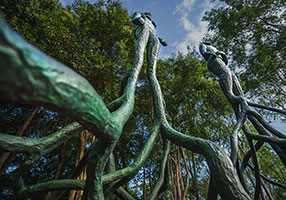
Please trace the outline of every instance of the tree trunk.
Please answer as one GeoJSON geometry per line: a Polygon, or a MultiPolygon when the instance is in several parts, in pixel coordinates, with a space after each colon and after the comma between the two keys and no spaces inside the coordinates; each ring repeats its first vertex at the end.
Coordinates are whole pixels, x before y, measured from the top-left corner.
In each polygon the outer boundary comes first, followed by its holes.
{"type": "MultiPolygon", "coordinates": [[[[62,147],[61,150],[59,157],[57,169],[53,180],[58,180],[59,178],[63,163],[64,159],[65,151],[65,146],[66,142],[65,142],[62,147]]],[[[48,193],[45,198],[47,200],[48,200],[51,195],[52,192],[48,192],[48,193]]]]}
{"type": "MultiPolygon", "coordinates": [[[[80,137],[80,146],[78,150],[76,159],[75,163],[75,167],[77,167],[77,166],[82,158],[83,158],[85,150],[85,147],[87,143],[88,135],[88,131],[84,130],[86,131],[81,132],[80,137]]],[[[72,190],[70,192],[68,200],[80,200],[82,196],[83,192],[84,191],[78,190],[72,190]]],[[[86,178],[86,169],[84,169],[77,178],[79,180],[85,180],[86,178]]]]}
{"type": "Polygon", "coordinates": [[[186,172],[186,183],[185,188],[183,192],[182,199],[185,200],[186,200],[186,196],[189,186],[189,174],[188,165],[184,151],[184,150],[181,146],[180,150],[181,149],[182,154],[185,166],[186,172]]]}
{"type": "Polygon", "coordinates": [[[181,157],[180,146],[177,146],[177,155],[178,171],[178,175],[180,186],[180,196],[181,200],[183,200],[183,199],[184,183],[182,175],[181,164],[181,157]]]}
{"type": "Polygon", "coordinates": [[[198,185],[197,173],[196,166],[196,162],[195,158],[196,160],[196,155],[195,153],[191,153],[192,157],[192,163],[194,175],[194,183],[195,189],[196,199],[199,200],[200,200],[199,190],[198,185]]]}
{"type": "Polygon", "coordinates": [[[171,155],[169,155],[170,169],[171,182],[172,186],[172,191],[173,199],[176,200],[177,200],[177,194],[176,190],[175,177],[173,171],[173,167],[172,162],[173,164],[173,157],[172,159],[171,155]]]}
{"type": "Polygon", "coordinates": [[[143,179],[144,177],[143,184],[143,200],[146,200],[146,173],[145,164],[143,167],[143,177],[144,175],[143,179]]]}
{"type": "MultiPolygon", "coordinates": [[[[17,132],[15,135],[16,136],[22,136],[25,130],[31,122],[32,120],[36,114],[40,107],[38,106],[36,106],[31,113],[27,118],[23,125],[21,127],[17,132]]],[[[13,156],[8,152],[3,152],[0,158],[0,174],[2,174],[2,173],[9,165],[12,160],[13,159],[8,159],[9,156],[15,157],[13,156]],[[4,163],[6,162],[8,161],[8,163],[4,163]],[[5,166],[7,167],[4,167],[5,166]]]]}

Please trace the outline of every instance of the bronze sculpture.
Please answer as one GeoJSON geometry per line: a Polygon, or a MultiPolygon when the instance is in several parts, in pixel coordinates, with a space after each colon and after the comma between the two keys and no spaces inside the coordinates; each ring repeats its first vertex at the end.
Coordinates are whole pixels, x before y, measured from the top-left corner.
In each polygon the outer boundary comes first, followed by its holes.
{"type": "Polygon", "coordinates": [[[236,116],[237,122],[231,134],[231,153],[230,157],[234,167],[236,167],[239,172],[240,180],[247,192],[248,190],[243,176],[243,172],[251,156],[253,157],[253,163],[255,172],[257,188],[255,192],[255,199],[257,199],[261,190],[261,183],[258,164],[256,156],[256,151],[259,150],[266,141],[270,144],[285,166],[286,160],[285,154],[283,151],[284,147],[278,144],[278,140],[282,140],[286,138],[286,136],[275,129],[268,124],[259,113],[249,108],[251,106],[273,111],[286,115],[284,111],[278,109],[256,104],[246,100],[239,82],[236,76],[227,66],[228,60],[224,52],[219,51],[208,42],[203,42],[198,46],[201,54],[207,62],[208,69],[218,77],[220,86],[225,96],[232,106],[236,116]],[[244,158],[240,167],[238,161],[238,133],[241,128],[244,132],[249,144],[250,150],[244,158]],[[253,134],[249,127],[245,123],[247,119],[251,122],[259,134],[253,134]],[[258,142],[254,145],[252,140],[258,140],[258,142]],[[273,133],[278,139],[271,137],[273,133]]]}
{"type": "Polygon", "coordinates": [[[244,101],[243,96],[243,91],[235,74],[228,68],[227,69],[228,60],[224,52],[220,51],[219,51],[208,42],[205,42],[200,44],[199,49],[201,54],[207,62],[208,69],[217,76],[219,77],[219,81],[221,88],[223,91],[227,99],[231,102],[240,102],[244,101]]]}

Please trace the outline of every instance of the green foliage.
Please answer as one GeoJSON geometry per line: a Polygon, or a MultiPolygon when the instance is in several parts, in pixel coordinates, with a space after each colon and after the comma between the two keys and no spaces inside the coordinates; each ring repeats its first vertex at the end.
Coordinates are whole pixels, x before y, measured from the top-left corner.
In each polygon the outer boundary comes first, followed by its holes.
{"type": "MultiPolygon", "coordinates": [[[[28,41],[49,55],[55,58],[84,76],[96,89],[105,101],[108,102],[119,96],[119,81],[120,75],[128,69],[132,63],[134,41],[133,36],[133,28],[129,20],[129,16],[127,12],[118,1],[100,1],[94,4],[75,0],[74,4],[66,8],[61,6],[58,1],[52,0],[39,0],[7,1],[5,0],[0,2],[0,12],[11,26],[28,41]]],[[[32,107],[5,100],[1,102],[1,132],[8,132],[13,135],[20,128],[31,111],[32,107]]],[[[41,109],[25,132],[25,136],[34,137],[42,137],[53,132],[69,123],[69,121],[57,113],[41,109]]],[[[25,175],[24,180],[27,185],[33,185],[53,178],[57,165],[59,148],[52,153],[42,158],[38,164],[30,171],[25,175]]],[[[65,157],[61,178],[67,177],[74,168],[76,155],[79,144],[79,137],[75,137],[66,144],[65,157]]],[[[23,162],[26,157],[22,155],[16,155],[7,173],[9,173],[23,162]]],[[[4,194],[2,191],[0,199],[5,199],[8,192],[6,187],[4,194]]]]}
{"type": "Polygon", "coordinates": [[[230,104],[226,101],[214,76],[208,71],[205,63],[201,61],[192,54],[186,56],[178,55],[165,61],[160,61],[158,64],[158,71],[157,75],[162,87],[166,102],[169,120],[175,128],[191,135],[209,139],[210,137],[214,141],[216,140],[214,134],[223,135],[227,134],[223,127],[221,125],[221,121],[232,115],[230,104]]]}
{"type": "MultiPolygon", "coordinates": [[[[223,145],[227,148],[229,144],[228,139],[230,134],[226,128],[228,126],[222,126],[222,122],[232,126],[233,121],[232,119],[233,113],[229,103],[226,101],[214,76],[207,70],[206,63],[199,60],[195,53],[191,52],[185,56],[181,54],[175,55],[165,60],[158,60],[156,74],[161,86],[165,101],[168,118],[174,128],[190,135],[208,139],[223,145]]],[[[131,162],[142,148],[152,126],[152,100],[149,83],[147,80],[145,73],[141,75],[140,85],[137,89],[137,92],[134,116],[131,120],[133,124],[127,123],[126,131],[122,136],[116,149],[118,159],[126,161],[130,160],[131,162]],[[131,133],[127,131],[128,126],[133,130],[131,133]],[[135,146],[133,139],[137,139],[135,146]]],[[[149,157],[148,161],[145,164],[145,178],[147,183],[146,188],[147,193],[152,190],[158,179],[159,172],[158,171],[160,164],[162,152],[162,144],[158,141],[149,157]]],[[[194,196],[197,191],[206,191],[199,194],[205,197],[207,189],[208,176],[206,173],[206,167],[203,158],[197,159],[197,170],[202,173],[198,175],[199,183],[191,183],[189,194],[194,196]]],[[[143,188],[144,175],[142,170],[131,182],[130,187],[137,191],[138,189],[135,185],[139,182],[141,188],[138,194],[142,194],[143,188]]],[[[171,155],[174,155],[177,150],[173,146],[171,155]]],[[[182,159],[180,165],[185,166],[184,162],[182,159]]],[[[187,159],[190,160],[191,156],[187,154],[187,159]]],[[[181,172],[186,176],[186,171],[181,172]]]]}
{"type": "MultiPolygon", "coordinates": [[[[0,12],[15,30],[31,43],[58,60],[75,70],[86,78],[107,103],[119,96],[120,86],[119,81],[122,75],[132,65],[134,54],[133,49],[134,43],[133,28],[129,20],[128,12],[124,9],[119,1],[105,1],[101,0],[94,4],[77,0],[71,6],[63,7],[55,0],[21,0],[16,1],[2,0],[0,4],[0,12]]],[[[159,60],[157,66],[157,76],[161,84],[166,103],[168,118],[174,128],[189,135],[209,139],[228,148],[229,127],[233,122],[233,113],[231,108],[222,93],[215,77],[207,70],[206,63],[200,61],[195,53],[190,53],[185,56],[179,54],[164,60],[159,60]]],[[[275,65],[269,76],[273,78],[284,62],[285,54],[284,44],[285,30],[268,36],[263,33],[262,28],[272,28],[261,24],[254,32],[252,22],[260,15],[267,17],[268,8],[273,5],[268,2],[252,14],[252,7],[242,7],[239,2],[227,1],[232,7],[210,12],[205,19],[211,22],[210,29],[219,31],[213,41],[225,50],[227,46],[238,64],[247,64],[247,70],[243,77],[248,79],[246,83],[248,89],[256,88],[258,83],[256,79],[249,79],[253,77],[261,77],[267,68],[275,65]],[[250,55],[244,48],[250,42],[254,51],[250,55]],[[236,20],[225,20],[231,18],[236,20]],[[253,34],[248,35],[252,30],[253,34]]],[[[135,109],[132,116],[125,126],[121,137],[114,151],[117,168],[122,168],[128,166],[133,162],[148,138],[153,122],[153,110],[151,92],[146,76],[146,69],[142,72],[137,87],[135,109]]],[[[145,176],[142,169],[129,185],[133,193],[142,194],[144,177],[146,182],[146,192],[150,192],[158,179],[158,173],[162,152],[162,144],[157,141],[145,165],[145,176]]],[[[41,108],[24,134],[30,137],[42,137],[50,134],[67,124],[69,120],[57,113],[41,108]]],[[[2,101],[0,105],[0,118],[1,132],[8,132],[14,134],[21,126],[33,108],[10,101],[2,101]]],[[[59,148],[41,159],[34,168],[25,174],[24,180],[27,185],[33,185],[53,178],[57,166],[59,148]]],[[[195,156],[197,174],[198,182],[192,180],[188,198],[195,198],[197,191],[200,190],[200,196],[206,196],[207,192],[208,173],[206,169],[206,165],[202,157],[195,156]]],[[[74,167],[77,150],[79,143],[79,135],[66,142],[64,165],[60,178],[67,177],[74,167]]],[[[5,173],[7,175],[24,161],[26,155],[18,154],[9,168],[5,173]]],[[[267,159],[261,159],[264,174],[269,174],[267,159]]],[[[271,23],[280,23],[276,17],[269,17],[271,23]]],[[[0,197],[4,199],[8,196],[7,190],[0,197]]],[[[187,158],[191,161],[192,155],[186,154],[187,158]]],[[[174,146],[171,155],[175,154],[176,148],[174,146]]],[[[262,80],[271,81],[267,77],[262,80]]],[[[279,176],[272,176],[278,180],[279,176]]],[[[187,171],[181,170],[184,175],[187,171]]],[[[267,154],[265,158],[272,156],[267,154]]],[[[180,160],[182,167],[184,162],[180,160]]],[[[2,176],[0,180],[7,178],[2,176]]],[[[165,199],[164,193],[161,198],[165,199]]],[[[276,159],[273,165],[277,163],[276,159]]]]}
{"type": "MultiPolygon", "coordinates": [[[[230,0],[222,0],[226,6],[206,12],[203,20],[210,22],[209,23],[208,29],[216,34],[205,38],[209,40],[218,48],[225,51],[231,59],[230,67],[238,69],[240,73],[241,82],[244,87],[244,91],[248,92],[248,96],[265,105],[269,104],[275,107],[279,107],[285,110],[285,95],[286,81],[285,83],[286,73],[285,66],[286,56],[285,52],[286,48],[286,2],[277,0],[259,1],[254,0],[252,1],[243,0],[239,1],[230,0]]],[[[258,158],[261,172],[274,180],[286,183],[282,177],[285,170],[278,158],[269,147],[265,145],[258,153],[258,158]]],[[[279,188],[275,188],[277,195],[276,199],[282,194],[279,188]]]]}
{"type": "MultiPolygon", "coordinates": [[[[285,183],[286,181],[286,170],[285,166],[281,163],[280,159],[276,156],[274,151],[272,149],[268,144],[265,144],[262,149],[258,152],[259,161],[261,174],[265,175],[272,180],[276,181],[280,183],[285,183]]],[[[276,192],[275,196],[277,198],[285,196],[285,190],[282,189],[278,187],[274,187],[276,192]]],[[[271,187],[269,183],[269,187],[271,187]]]]}
{"type": "Polygon", "coordinates": [[[128,13],[121,5],[118,1],[107,1],[109,2],[100,1],[94,4],[81,1],[76,1],[70,6],[66,8],[57,3],[57,1],[51,0],[44,1],[40,0],[26,0],[17,2],[3,0],[0,4],[0,11],[13,28],[23,36],[28,41],[39,48],[46,53],[72,68],[82,75],[96,88],[98,93],[105,97],[106,102],[110,101],[118,95],[119,87],[118,79],[120,75],[128,69],[132,63],[134,38],[133,40],[133,29],[130,22],[128,13]]]}
{"type": "Polygon", "coordinates": [[[233,67],[239,68],[243,71],[241,77],[245,84],[245,90],[248,91],[262,102],[285,108],[284,101],[285,97],[285,77],[286,73],[285,69],[286,47],[286,28],[285,24],[286,16],[286,5],[285,1],[276,0],[262,1],[255,0],[251,1],[244,0],[238,1],[230,1],[222,0],[227,5],[218,9],[214,9],[206,13],[203,19],[209,22],[209,30],[216,33],[210,38],[215,45],[220,49],[225,50],[232,59],[233,67]]]}

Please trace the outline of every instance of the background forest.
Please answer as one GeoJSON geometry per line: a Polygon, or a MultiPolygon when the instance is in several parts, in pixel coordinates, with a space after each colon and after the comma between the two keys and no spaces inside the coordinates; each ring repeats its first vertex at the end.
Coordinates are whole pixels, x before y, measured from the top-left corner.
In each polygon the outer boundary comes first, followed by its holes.
{"type": "MultiPolygon", "coordinates": [[[[134,27],[130,21],[130,13],[122,7],[120,1],[101,0],[94,4],[77,0],[70,6],[64,7],[56,0],[0,0],[0,12],[4,19],[21,35],[29,42],[83,76],[89,81],[107,104],[119,96],[120,90],[120,82],[127,71],[132,65],[134,57],[134,46],[135,40],[133,34],[134,27]]],[[[282,109],[286,112],[286,22],[285,1],[224,1],[228,6],[207,12],[202,20],[209,22],[209,30],[215,33],[205,37],[218,48],[228,53],[231,59],[231,68],[239,73],[240,81],[248,98],[254,101],[282,109]]],[[[168,58],[159,60],[157,66],[157,77],[161,85],[166,103],[167,117],[173,128],[184,133],[213,141],[229,151],[230,147],[229,137],[235,122],[233,111],[220,89],[216,77],[207,70],[206,64],[196,51],[191,51],[186,55],[177,52],[168,58]]],[[[1,97],[0,102],[0,125],[2,133],[32,138],[41,138],[60,129],[71,122],[71,120],[44,107],[28,105],[1,97]]],[[[125,126],[120,139],[114,151],[116,169],[126,167],[133,163],[148,138],[153,121],[153,110],[150,86],[146,76],[144,65],[137,84],[135,110],[125,126]]],[[[209,179],[209,170],[203,157],[172,144],[169,158],[171,185],[168,191],[161,194],[158,199],[167,199],[171,196],[175,199],[206,199],[209,179]]],[[[95,137],[86,130],[71,138],[60,147],[41,157],[40,161],[31,169],[19,172],[26,186],[34,185],[45,181],[67,178],[78,164],[93,141],[95,137]]],[[[286,199],[286,169],[268,144],[258,151],[258,158],[261,174],[270,179],[282,184],[281,188],[263,181],[263,193],[265,199],[286,199]]],[[[159,137],[149,157],[137,175],[124,187],[131,194],[139,199],[145,199],[153,188],[158,179],[162,153],[163,139],[159,137]]],[[[12,196],[15,183],[11,182],[11,176],[28,157],[24,154],[17,154],[2,152],[0,158],[0,199],[7,199],[12,196]]],[[[60,194],[55,192],[42,194],[41,199],[80,199],[82,193],[78,191],[66,191],[60,194]]],[[[239,156],[243,156],[248,149],[246,138],[241,134],[239,140],[239,156]]],[[[254,189],[254,175],[248,167],[247,172],[247,184],[254,189]]],[[[270,121],[286,118],[267,112],[260,112],[270,121]]],[[[85,179],[87,173],[83,172],[77,179],[85,179]]]]}

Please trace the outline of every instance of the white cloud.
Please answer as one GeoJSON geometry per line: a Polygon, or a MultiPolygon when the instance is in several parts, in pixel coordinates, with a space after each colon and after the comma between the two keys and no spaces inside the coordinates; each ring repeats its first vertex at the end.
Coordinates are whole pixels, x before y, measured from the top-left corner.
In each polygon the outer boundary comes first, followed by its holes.
{"type": "Polygon", "coordinates": [[[153,0],[150,5],[150,7],[154,7],[158,5],[158,1],[155,1],[153,0]]]}
{"type": "Polygon", "coordinates": [[[185,38],[183,40],[175,42],[172,46],[175,46],[177,51],[179,51],[185,54],[188,52],[187,47],[189,46],[193,47],[194,45],[197,49],[197,47],[199,43],[207,32],[207,22],[205,22],[201,21],[202,18],[205,12],[215,7],[217,5],[214,3],[209,3],[209,0],[206,0],[202,3],[197,2],[194,0],[184,0],[181,4],[177,6],[175,11],[172,13],[181,15],[179,22],[186,32],[185,38]],[[191,12],[190,11],[198,13],[200,13],[196,16],[190,16],[191,12]],[[194,5],[197,4],[199,5],[194,5]]]}
{"type": "Polygon", "coordinates": [[[61,3],[64,5],[68,5],[72,4],[74,0],[60,0],[60,4],[61,3]]]}
{"type": "Polygon", "coordinates": [[[189,31],[191,31],[194,27],[195,26],[191,23],[190,22],[188,19],[188,14],[184,13],[183,14],[183,15],[180,19],[180,24],[183,25],[184,29],[184,30],[189,31]]]}
{"type": "Polygon", "coordinates": [[[193,4],[194,6],[196,0],[183,0],[183,1],[180,5],[176,6],[176,10],[172,13],[175,14],[178,12],[181,12],[185,10],[186,10],[190,11],[193,7],[193,4]]]}

